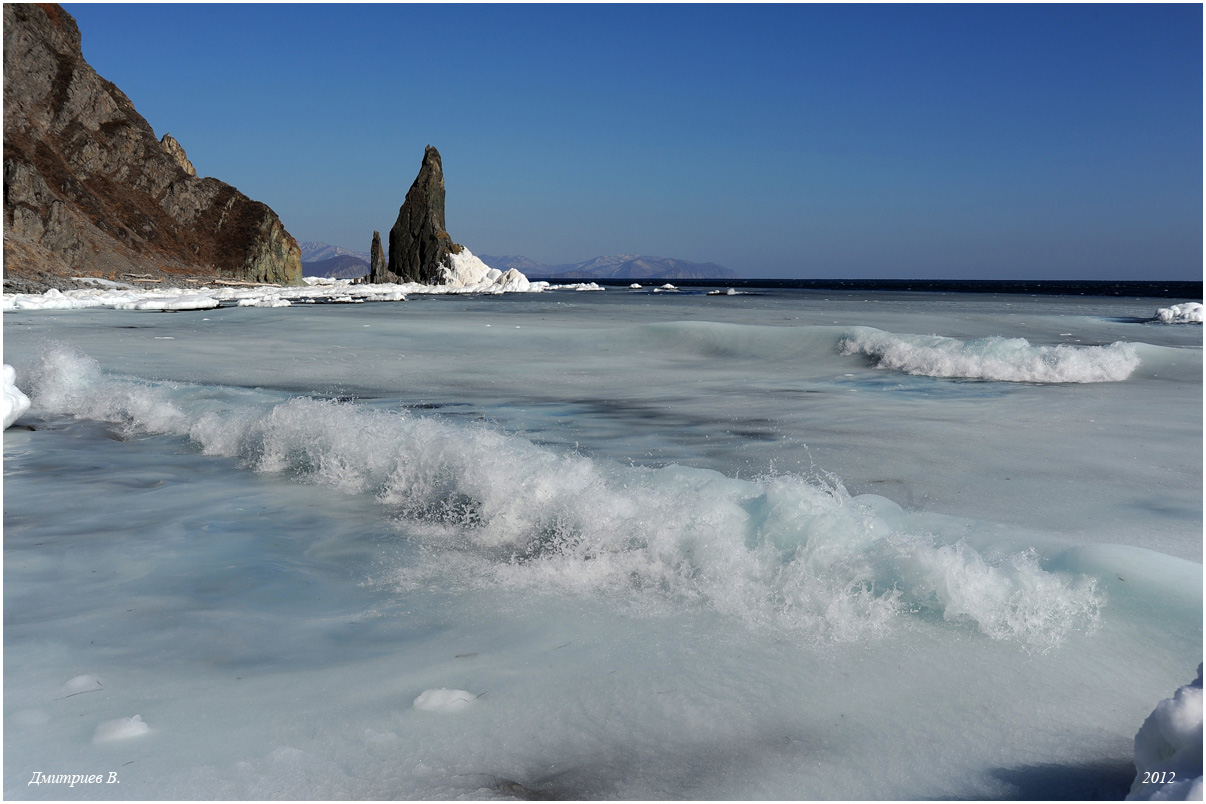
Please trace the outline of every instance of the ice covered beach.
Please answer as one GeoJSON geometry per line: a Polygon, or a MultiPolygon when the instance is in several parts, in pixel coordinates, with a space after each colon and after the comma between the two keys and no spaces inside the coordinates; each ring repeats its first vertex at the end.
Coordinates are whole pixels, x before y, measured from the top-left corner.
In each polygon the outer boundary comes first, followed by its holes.
{"type": "Polygon", "coordinates": [[[464,248],[461,253],[450,256],[451,266],[444,284],[428,285],[416,283],[390,284],[355,284],[349,281],[306,276],[303,286],[291,287],[228,281],[200,287],[150,287],[92,277],[76,277],[78,283],[92,286],[63,292],[56,289],[37,294],[14,293],[3,295],[2,310],[63,310],[97,308],[138,311],[176,311],[213,309],[222,306],[263,307],[287,307],[297,304],[388,302],[406,301],[407,295],[451,294],[468,295],[539,292],[547,290],[602,290],[594,283],[553,284],[543,281],[531,282],[523,274],[513,270],[505,272],[487,266],[464,248]]]}
{"type": "Polygon", "coordinates": [[[1202,655],[1202,328],[1155,318],[1156,299],[768,290],[735,295],[611,288],[607,292],[415,296],[403,304],[325,304],[184,310],[5,308],[5,357],[31,404],[5,434],[5,793],[7,798],[689,798],[852,799],[1124,797],[1135,782],[1136,742],[1160,702],[1194,680],[1202,655]],[[29,784],[32,772],[118,774],[121,786],[29,784]]]}

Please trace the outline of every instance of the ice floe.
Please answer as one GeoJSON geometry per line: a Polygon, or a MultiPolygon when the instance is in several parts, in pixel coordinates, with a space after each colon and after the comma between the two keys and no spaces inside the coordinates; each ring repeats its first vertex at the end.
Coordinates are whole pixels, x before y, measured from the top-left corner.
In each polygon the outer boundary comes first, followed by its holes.
{"type": "Polygon", "coordinates": [[[211,309],[219,306],[220,302],[211,296],[200,293],[164,294],[160,292],[153,295],[128,301],[122,301],[113,305],[115,309],[124,310],[167,311],[198,310],[211,309]]]}

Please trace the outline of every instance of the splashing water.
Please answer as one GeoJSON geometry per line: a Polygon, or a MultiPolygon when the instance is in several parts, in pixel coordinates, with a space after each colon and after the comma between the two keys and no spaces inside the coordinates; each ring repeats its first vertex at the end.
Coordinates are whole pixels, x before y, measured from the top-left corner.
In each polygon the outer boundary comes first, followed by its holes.
{"type": "Polygon", "coordinates": [[[965,542],[947,543],[916,528],[902,508],[874,494],[851,497],[839,483],[786,474],[741,481],[710,470],[673,465],[658,469],[633,467],[557,452],[483,426],[456,424],[403,412],[365,410],[352,404],[301,398],[281,400],[250,392],[107,377],[92,358],[58,347],[47,351],[29,375],[35,411],[115,423],[126,432],[187,436],[204,454],[236,458],[251,469],[373,497],[390,508],[402,529],[429,549],[427,562],[395,571],[390,581],[404,586],[451,574],[458,582],[570,593],[616,594],[707,607],[753,624],[789,628],[820,638],[851,640],[881,635],[913,614],[973,625],[991,639],[1016,640],[1028,649],[1044,651],[1060,644],[1073,630],[1094,628],[1105,599],[1092,579],[1047,572],[1033,550],[991,562],[965,542]]]}
{"type": "Polygon", "coordinates": [[[1119,342],[1104,346],[1075,347],[1066,345],[1034,346],[1022,338],[987,337],[966,341],[940,336],[896,335],[869,328],[860,328],[857,332],[842,339],[838,350],[845,355],[863,354],[875,360],[876,367],[935,377],[955,377],[1012,382],[1047,383],[1092,383],[1125,381],[1141,363],[1138,351],[1133,344],[1119,342]]]}

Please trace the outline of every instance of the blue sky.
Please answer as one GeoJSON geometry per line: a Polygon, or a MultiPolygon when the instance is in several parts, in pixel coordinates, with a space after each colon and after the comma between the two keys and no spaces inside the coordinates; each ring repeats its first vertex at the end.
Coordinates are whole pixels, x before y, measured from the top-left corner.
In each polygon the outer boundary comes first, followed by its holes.
{"type": "Polygon", "coordinates": [[[1198,5],[571,5],[64,5],[80,24],[85,58],[126,93],[159,135],[171,131],[203,175],[216,176],[275,209],[294,236],[367,251],[373,229],[388,231],[429,142],[444,156],[449,232],[477,254],[520,254],[548,263],[575,262],[602,254],[641,253],[720,263],[750,277],[1200,279],[1202,275],[1202,7],[1198,5]]]}

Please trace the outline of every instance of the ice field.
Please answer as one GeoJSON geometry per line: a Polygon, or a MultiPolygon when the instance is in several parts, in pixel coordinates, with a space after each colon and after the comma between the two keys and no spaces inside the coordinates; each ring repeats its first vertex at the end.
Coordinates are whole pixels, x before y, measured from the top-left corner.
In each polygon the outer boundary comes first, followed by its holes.
{"type": "Polygon", "coordinates": [[[605,292],[416,296],[405,302],[182,310],[5,308],[4,356],[31,405],[4,434],[4,795],[11,799],[109,798],[772,799],[1121,798],[1132,789],[1136,734],[1160,701],[1195,679],[1202,656],[1202,331],[1198,309],[1158,299],[783,290],[731,294],[609,287],[605,292]],[[36,773],[104,775],[100,784],[27,784],[36,773]]]}

